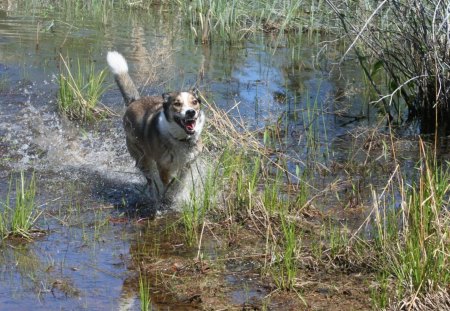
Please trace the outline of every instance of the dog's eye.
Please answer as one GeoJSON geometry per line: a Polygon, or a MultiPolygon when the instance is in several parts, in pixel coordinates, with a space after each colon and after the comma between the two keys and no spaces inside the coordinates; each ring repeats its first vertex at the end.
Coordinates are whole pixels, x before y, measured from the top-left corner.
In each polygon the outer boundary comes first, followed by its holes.
{"type": "Polygon", "coordinates": [[[193,106],[194,105],[198,105],[199,103],[199,101],[195,99],[192,101],[193,106]]]}
{"type": "Polygon", "coordinates": [[[180,107],[181,106],[181,102],[177,101],[175,101],[174,104],[175,107],[180,107]]]}

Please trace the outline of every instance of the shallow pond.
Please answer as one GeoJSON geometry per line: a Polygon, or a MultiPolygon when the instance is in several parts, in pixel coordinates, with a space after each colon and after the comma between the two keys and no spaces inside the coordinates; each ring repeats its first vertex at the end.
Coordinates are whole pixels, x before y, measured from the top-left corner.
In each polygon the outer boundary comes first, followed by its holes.
{"type": "MultiPolygon", "coordinates": [[[[99,70],[106,67],[106,53],[110,50],[120,51],[128,59],[131,74],[144,93],[158,94],[168,90],[197,86],[207,98],[252,129],[259,130],[282,123],[288,140],[287,147],[301,164],[314,148],[322,161],[348,156],[346,131],[370,123],[377,112],[365,104],[355,81],[362,81],[362,73],[353,62],[334,71],[332,61],[338,47],[322,42],[328,39],[314,35],[288,38],[267,34],[231,46],[223,42],[213,42],[209,46],[195,43],[189,28],[163,7],[155,6],[154,10],[142,12],[138,9],[113,8],[107,11],[53,6],[51,1],[38,5],[31,1],[3,1],[0,6],[0,198],[6,198],[12,173],[24,170],[30,174],[34,171],[38,181],[37,200],[44,211],[37,225],[47,233],[31,242],[4,241],[0,249],[0,310],[79,310],[136,310],[140,308],[137,274],[132,263],[139,255],[140,244],[150,245],[158,228],[150,230],[141,224],[141,213],[133,202],[141,200],[144,181],[134,167],[125,147],[120,116],[123,110],[123,101],[110,75],[107,82],[112,85],[101,101],[118,115],[90,126],[80,126],[59,116],[56,107],[59,71],[62,65],[61,56],[75,65],[78,59],[94,63],[99,70]],[[314,137],[314,147],[306,138],[314,137]]],[[[252,301],[269,293],[270,289],[252,283],[252,269],[230,261],[225,266],[226,282],[231,289],[226,298],[232,306],[251,306],[252,301]]],[[[179,247],[176,236],[173,241],[158,241],[161,254],[173,261],[172,265],[177,269],[177,258],[194,258],[197,251],[188,252],[179,247]]],[[[154,294],[155,308],[163,310],[184,310],[196,307],[194,294],[183,303],[171,303],[171,299],[154,294]]],[[[210,259],[218,252],[213,241],[203,243],[203,250],[210,259]]]]}

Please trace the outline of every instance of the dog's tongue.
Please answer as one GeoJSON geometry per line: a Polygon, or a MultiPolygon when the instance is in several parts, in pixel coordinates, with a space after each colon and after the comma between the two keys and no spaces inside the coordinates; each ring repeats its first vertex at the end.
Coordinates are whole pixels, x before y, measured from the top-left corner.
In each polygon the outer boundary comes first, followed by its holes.
{"type": "Polygon", "coordinates": [[[191,120],[193,121],[189,121],[185,122],[185,125],[186,129],[190,130],[188,131],[193,131],[195,126],[195,120],[191,120]]]}

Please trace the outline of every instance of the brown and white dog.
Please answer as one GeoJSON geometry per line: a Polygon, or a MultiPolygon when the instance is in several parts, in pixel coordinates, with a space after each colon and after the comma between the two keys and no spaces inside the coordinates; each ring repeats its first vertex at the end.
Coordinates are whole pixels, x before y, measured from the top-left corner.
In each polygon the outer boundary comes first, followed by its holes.
{"type": "Polygon", "coordinates": [[[182,176],[189,168],[191,164],[195,161],[202,149],[201,134],[205,121],[205,117],[201,107],[201,102],[196,89],[185,92],[178,92],[166,93],[161,96],[152,96],[140,97],[137,89],[128,73],[128,66],[126,61],[120,53],[114,51],[107,54],[107,61],[123,96],[127,108],[123,118],[123,123],[126,135],[126,142],[129,153],[136,160],[136,165],[146,177],[150,188],[156,188],[157,196],[164,196],[170,185],[177,180],[182,180],[182,176]],[[159,176],[160,184],[154,179],[159,176]],[[163,189],[157,186],[162,183],[163,189]]]}

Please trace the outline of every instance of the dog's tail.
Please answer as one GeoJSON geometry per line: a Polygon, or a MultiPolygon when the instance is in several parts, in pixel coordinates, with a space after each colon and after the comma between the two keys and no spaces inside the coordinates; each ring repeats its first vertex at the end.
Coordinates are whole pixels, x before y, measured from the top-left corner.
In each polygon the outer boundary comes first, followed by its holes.
{"type": "Polygon", "coordinates": [[[114,75],[116,83],[117,83],[125,101],[126,106],[127,106],[134,101],[140,98],[139,93],[132,80],[128,72],[128,66],[126,61],[124,57],[119,53],[115,51],[110,51],[107,55],[107,62],[111,70],[114,75]]]}

